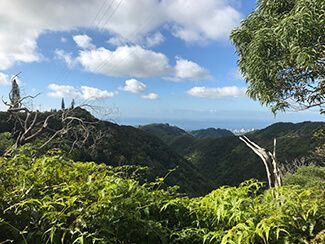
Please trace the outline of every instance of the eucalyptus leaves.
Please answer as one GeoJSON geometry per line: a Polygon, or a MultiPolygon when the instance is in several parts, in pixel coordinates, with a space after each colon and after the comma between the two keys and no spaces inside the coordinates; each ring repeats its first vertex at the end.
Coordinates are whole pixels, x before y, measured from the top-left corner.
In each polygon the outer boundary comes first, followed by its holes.
{"type": "Polygon", "coordinates": [[[259,0],[257,9],[246,19],[245,19],[237,29],[233,31],[231,37],[236,47],[239,57],[239,66],[242,73],[248,83],[248,95],[254,99],[259,100],[262,104],[270,106],[275,113],[280,110],[291,109],[297,110],[318,107],[321,113],[324,112],[325,94],[325,4],[324,0],[259,0]]]}

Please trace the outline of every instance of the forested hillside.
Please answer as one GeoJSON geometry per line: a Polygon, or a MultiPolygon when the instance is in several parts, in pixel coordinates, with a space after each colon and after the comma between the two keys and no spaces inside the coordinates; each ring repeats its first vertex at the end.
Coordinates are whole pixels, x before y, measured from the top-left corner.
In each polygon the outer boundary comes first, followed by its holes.
{"type": "Polygon", "coordinates": [[[0,117],[0,244],[293,244],[325,244],[325,93],[325,0],[267,0],[245,1],[221,0],[135,0],[129,1],[99,0],[69,1],[12,0],[0,2],[0,82],[2,97],[0,117]],[[118,121],[138,125],[145,121],[177,121],[191,128],[199,124],[211,125],[214,120],[228,128],[236,124],[240,129],[268,123],[278,113],[286,112],[272,121],[300,121],[311,120],[323,122],[276,123],[262,129],[238,135],[224,128],[212,128],[189,131],[166,123],[145,125],[136,127],[116,124],[96,117],[111,115],[115,102],[118,109],[118,121]],[[269,109],[268,113],[250,99],[269,109]],[[306,111],[293,116],[293,112],[306,111]]]}
{"type": "Polygon", "coordinates": [[[225,129],[215,128],[209,128],[205,129],[195,130],[189,132],[190,134],[196,138],[202,139],[205,138],[216,138],[228,136],[232,136],[234,134],[230,131],[225,129]]]}
{"type": "Polygon", "coordinates": [[[176,126],[169,125],[167,122],[166,124],[160,123],[153,123],[155,124],[150,124],[142,126],[139,126],[140,129],[154,135],[164,141],[165,143],[170,144],[171,140],[173,140],[177,137],[182,136],[192,136],[195,138],[200,138],[198,139],[207,138],[217,138],[226,136],[230,136],[235,135],[230,131],[225,129],[217,128],[209,128],[205,129],[193,130],[186,131],[176,126]]]}
{"type": "MultiPolygon", "coordinates": [[[[234,135],[223,138],[213,138],[197,139],[188,134],[183,135],[176,135],[173,137],[169,136],[169,140],[165,142],[169,145],[169,147],[187,160],[195,165],[202,173],[206,177],[214,182],[215,186],[225,185],[236,185],[245,180],[251,178],[256,178],[262,180],[266,180],[265,168],[261,160],[234,135]]],[[[246,135],[258,144],[272,151],[273,143],[273,138],[277,138],[277,155],[281,163],[286,164],[290,164],[296,159],[306,158],[307,161],[322,165],[324,161],[314,159],[313,152],[317,146],[321,145],[325,142],[314,138],[315,133],[325,126],[325,123],[319,122],[304,122],[302,123],[276,123],[264,129],[252,132],[246,135]]],[[[163,139],[165,135],[160,135],[163,139]]]]}
{"type": "Polygon", "coordinates": [[[184,130],[175,126],[172,126],[167,123],[165,124],[161,123],[158,123],[154,124],[150,124],[138,127],[140,129],[159,138],[166,143],[168,143],[176,137],[183,135],[188,135],[188,133],[184,130]]]}
{"type": "MultiPolygon", "coordinates": [[[[135,165],[144,166],[148,167],[148,173],[146,177],[150,180],[168,175],[165,182],[169,185],[179,185],[183,191],[192,195],[199,195],[212,190],[211,184],[208,179],[202,176],[198,169],[192,164],[176,153],[158,138],[148,133],[130,126],[120,126],[116,124],[105,121],[98,120],[85,110],[80,108],[76,108],[73,113],[80,118],[92,123],[92,129],[95,136],[99,133],[103,135],[96,144],[92,139],[88,141],[80,148],[76,148],[71,152],[69,152],[75,135],[70,133],[67,138],[59,138],[51,142],[43,151],[44,153],[48,149],[55,148],[59,148],[67,152],[70,159],[85,161],[93,161],[99,163],[105,163],[112,166],[135,165]],[[170,169],[174,171],[169,174],[170,169]]],[[[9,116],[7,112],[0,112],[0,133],[11,132],[14,125],[12,121],[8,120],[9,116]]],[[[49,128],[60,128],[60,121],[61,111],[56,112],[51,112],[55,115],[49,122],[49,128]]],[[[50,130],[47,130],[35,140],[34,143],[40,143],[50,137],[54,133],[50,130]]],[[[39,120],[52,113],[49,112],[39,114],[39,120]]],[[[5,143],[4,138],[6,137],[2,136],[3,140],[0,144],[5,143]]]]}
{"type": "MultiPolygon", "coordinates": [[[[180,128],[166,124],[156,124],[144,126],[138,129],[130,126],[122,126],[105,121],[98,120],[85,110],[78,108],[74,112],[76,116],[92,122],[94,132],[104,134],[97,143],[91,140],[80,148],[76,148],[70,153],[71,140],[65,139],[54,140],[45,150],[55,147],[68,152],[69,158],[81,161],[93,161],[99,163],[105,163],[112,166],[133,165],[148,166],[147,180],[152,180],[158,177],[163,177],[168,174],[166,185],[179,185],[182,191],[192,195],[199,195],[204,194],[219,186],[226,185],[239,185],[242,181],[253,178],[265,181],[266,177],[265,169],[261,160],[234,135],[223,137],[196,138],[180,128]],[[169,174],[169,170],[175,170],[169,174]]],[[[281,163],[290,164],[296,159],[306,158],[308,162],[323,164],[323,161],[315,160],[312,154],[316,147],[324,143],[322,140],[317,140],[312,136],[323,127],[325,123],[317,122],[305,122],[296,124],[290,123],[280,123],[274,124],[264,129],[249,133],[248,137],[265,148],[272,150],[273,138],[277,138],[277,155],[281,163]]],[[[0,132],[11,132],[13,124],[8,119],[7,113],[1,112],[0,117],[0,132]]],[[[60,123],[55,116],[50,121],[50,128],[60,128],[60,123]]],[[[42,141],[51,136],[51,131],[47,130],[34,143],[42,141]]],[[[47,112],[40,115],[40,119],[51,114],[47,112]]],[[[2,144],[7,143],[6,137],[2,136],[2,144]]],[[[60,117],[60,111],[54,113],[60,117]]],[[[69,137],[74,138],[73,133],[69,137]]]]}

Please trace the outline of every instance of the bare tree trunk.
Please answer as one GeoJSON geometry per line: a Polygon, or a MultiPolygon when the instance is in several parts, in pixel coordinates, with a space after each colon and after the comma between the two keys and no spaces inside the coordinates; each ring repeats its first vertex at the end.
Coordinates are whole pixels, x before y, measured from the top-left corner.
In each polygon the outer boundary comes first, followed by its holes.
{"type": "MultiPolygon", "coordinates": [[[[68,135],[69,132],[73,134],[72,139],[73,139],[70,153],[76,145],[80,147],[86,144],[86,143],[91,135],[93,142],[97,144],[105,135],[98,131],[90,131],[91,125],[98,122],[85,121],[85,119],[77,117],[79,115],[74,115],[74,111],[81,107],[75,107],[74,100],[72,104],[74,108],[64,109],[64,106],[60,113],[52,113],[45,118],[39,118],[40,112],[30,110],[24,105],[23,100],[36,98],[39,94],[32,96],[26,96],[21,98],[20,95],[19,85],[14,78],[18,76],[18,74],[12,79],[12,89],[9,95],[10,102],[7,102],[2,99],[3,103],[8,107],[7,111],[10,116],[9,120],[13,120],[14,124],[12,135],[16,142],[4,153],[4,156],[10,157],[15,149],[33,140],[41,135],[45,130],[50,130],[49,125],[50,119],[60,114],[61,115],[59,120],[61,124],[61,128],[52,129],[53,133],[39,148],[41,149],[45,147],[56,138],[60,136],[68,135]],[[92,135],[92,134],[100,133],[96,136],[92,135]]],[[[92,106],[85,104],[84,106],[92,108],[92,106]]],[[[64,104],[64,100],[62,98],[62,106],[64,104]]]]}
{"type": "Polygon", "coordinates": [[[269,188],[273,187],[280,186],[282,185],[282,181],[278,163],[276,157],[276,139],[274,139],[274,146],[273,153],[270,152],[263,148],[262,148],[255,143],[250,140],[245,136],[242,136],[238,138],[243,141],[251,150],[261,158],[264,164],[266,171],[268,180],[269,188]]]}

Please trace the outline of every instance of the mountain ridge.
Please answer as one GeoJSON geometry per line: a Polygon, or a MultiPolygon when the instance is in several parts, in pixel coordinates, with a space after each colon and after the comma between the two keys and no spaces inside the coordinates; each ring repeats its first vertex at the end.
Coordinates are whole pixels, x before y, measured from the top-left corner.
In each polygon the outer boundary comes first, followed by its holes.
{"type": "MultiPolygon", "coordinates": [[[[239,140],[238,136],[233,135],[231,136],[215,138],[196,138],[188,134],[184,135],[178,135],[164,142],[177,153],[196,166],[204,176],[214,182],[214,187],[222,185],[237,185],[241,182],[249,178],[256,178],[260,180],[266,180],[266,174],[264,166],[259,157],[256,155],[239,140]]],[[[314,133],[325,126],[324,122],[306,122],[297,123],[283,122],[273,124],[263,129],[252,131],[245,135],[262,147],[263,147],[273,152],[273,139],[277,137],[277,154],[278,158],[284,165],[296,159],[312,156],[312,152],[319,144],[313,137],[314,133]]]]}
{"type": "MultiPolygon", "coordinates": [[[[145,166],[149,168],[149,180],[168,175],[166,185],[179,185],[182,191],[192,195],[199,195],[204,194],[221,185],[236,185],[248,179],[253,178],[260,180],[267,180],[263,162],[233,134],[225,137],[215,137],[197,138],[181,128],[167,124],[156,124],[137,128],[130,126],[120,125],[106,121],[98,120],[85,110],[76,108],[76,116],[92,121],[95,131],[102,131],[105,135],[97,145],[91,150],[92,144],[87,144],[81,149],[75,149],[69,155],[73,160],[84,161],[93,161],[97,163],[105,163],[112,166],[133,165],[145,166]],[[175,171],[169,174],[171,170],[175,171]]],[[[300,123],[276,123],[263,129],[247,133],[248,137],[259,145],[269,150],[273,150],[273,138],[278,137],[277,155],[281,163],[289,163],[297,158],[308,157],[319,144],[313,137],[314,132],[325,126],[325,122],[304,122],[300,123]]],[[[8,119],[10,115],[6,112],[0,112],[0,133],[12,131],[13,124],[8,119]]],[[[65,151],[69,151],[69,143],[64,139],[58,139],[49,145],[48,149],[57,147],[65,151]]],[[[61,112],[53,112],[55,116],[50,121],[50,126],[57,129],[60,120],[55,118],[61,112]]],[[[39,119],[44,118],[52,112],[40,113],[39,119]]],[[[41,139],[51,135],[51,131],[45,131],[41,139]]]]}
{"type": "Polygon", "coordinates": [[[230,131],[226,129],[216,128],[215,128],[209,127],[211,128],[195,130],[189,131],[190,134],[196,138],[202,139],[205,138],[216,138],[228,136],[233,136],[234,134],[230,131]]]}

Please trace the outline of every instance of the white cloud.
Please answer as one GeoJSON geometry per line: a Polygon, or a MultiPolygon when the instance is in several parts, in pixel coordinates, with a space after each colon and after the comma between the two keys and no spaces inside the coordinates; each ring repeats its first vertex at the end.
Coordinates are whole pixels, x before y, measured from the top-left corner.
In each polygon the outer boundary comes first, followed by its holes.
{"type": "Polygon", "coordinates": [[[48,89],[51,91],[47,94],[51,97],[59,98],[66,97],[70,97],[75,98],[80,96],[81,94],[79,90],[72,86],[68,85],[63,85],[53,84],[53,83],[48,85],[48,89]]]}
{"type": "Polygon", "coordinates": [[[168,59],[164,54],[144,49],[139,46],[122,46],[113,51],[104,48],[100,48],[91,50],[81,50],[77,59],[82,66],[88,71],[95,73],[99,73],[111,76],[123,76],[144,77],[161,76],[170,73],[171,68],[168,63],[168,59]]]}
{"type": "Polygon", "coordinates": [[[10,85],[10,79],[8,75],[4,73],[1,73],[0,71],[0,85],[10,85]]]}
{"type": "Polygon", "coordinates": [[[135,79],[130,79],[125,81],[125,84],[123,88],[124,91],[128,91],[133,93],[137,93],[144,92],[146,89],[147,88],[145,84],[135,79]]]}
{"type": "Polygon", "coordinates": [[[208,71],[204,68],[203,68],[196,63],[188,60],[177,57],[176,56],[175,76],[176,79],[187,79],[196,80],[211,79],[211,77],[208,71]]]}
{"type": "Polygon", "coordinates": [[[135,45],[145,46],[146,47],[150,48],[158,45],[162,43],[165,39],[163,35],[159,32],[156,32],[152,34],[148,34],[145,36],[140,36],[135,40],[131,40],[124,38],[121,36],[114,36],[108,39],[107,42],[108,43],[115,46],[135,45]]]}
{"type": "Polygon", "coordinates": [[[202,86],[204,87],[194,87],[187,91],[187,94],[192,96],[204,98],[217,99],[225,97],[233,97],[244,96],[246,92],[246,88],[241,88],[234,86],[218,88],[209,88],[202,86]]]}
{"type": "Polygon", "coordinates": [[[151,47],[156,46],[162,43],[163,41],[164,43],[164,36],[159,32],[157,32],[152,35],[146,37],[145,39],[145,43],[147,47],[151,47]]]}
{"type": "MultiPolygon", "coordinates": [[[[37,40],[40,35],[48,31],[68,31],[78,28],[88,28],[100,30],[109,36],[125,39],[134,43],[138,43],[159,28],[167,24],[170,26],[169,30],[177,37],[189,42],[214,41],[227,38],[230,31],[240,21],[240,13],[232,5],[231,1],[225,0],[136,0],[119,2],[112,0],[106,2],[104,7],[98,13],[99,7],[103,5],[103,0],[92,0],[84,1],[72,0],[68,1],[64,0],[49,1],[39,0],[22,1],[18,0],[1,1],[0,16],[0,70],[9,69],[15,62],[36,62],[42,60],[42,55],[37,52],[37,40]],[[94,17],[98,14],[99,17],[94,22],[94,17]],[[107,10],[110,3],[112,5],[111,9],[107,10]]],[[[158,34],[154,39],[148,37],[154,43],[160,43],[158,34]]]]}
{"type": "Polygon", "coordinates": [[[66,43],[67,41],[68,40],[64,37],[61,37],[60,40],[62,43],[66,43]]]}
{"type": "Polygon", "coordinates": [[[71,53],[65,53],[64,50],[62,50],[56,49],[55,52],[55,57],[60,60],[64,61],[70,69],[74,67],[75,63],[75,60],[73,58],[71,53]]]}
{"type": "Polygon", "coordinates": [[[99,99],[110,98],[114,96],[115,94],[114,92],[110,92],[106,90],[101,90],[97,88],[85,86],[81,86],[81,90],[80,88],[81,93],[81,97],[87,100],[94,100],[99,99]]]}
{"type": "Polygon", "coordinates": [[[142,98],[144,99],[151,100],[155,100],[159,98],[159,95],[155,93],[150,93],[146,95],[143,95],[142,98]]]}
{"type": "Polygon", "coordinates": [[[92,49],[96,47],[90,42],[92,42],[92,38],[91,38],[87,35],[75,35],[74,37],[73,35],[73,39],[78,46],[83,49],[92,49]]]}
{"type": "Polygon", "coordinates": [[[125,46],[119,47],[114,51],[102,47],[97,49],[87,50],[81,50],[78,57],[76,59],[84,68],[86,70],[93,73],[99,73],[110,76],[144,77],[151,77],[158,76],[169,77],[168,79],[177,81],[180,80],[198,80],[211,79],[209,71],[192,61],[176,57],[176,64],[173,68],[169,63],[168,59],[164,54],[145,49],[137,45],[134,46],[125,46]]]}
{"type": "Polygon", "coordinates": [[[85,86],[81,86],[81,88],[79,89],[69,85],[63,85],[53,84],[53,83],[48,85],[50,92],[47,94],[51,97],[58,98],[66,97],[77,98],[81,98],[87,100],[92,100],[108,98],[112,97],[117,93],[113,92],[110,92],[106,90],[101,90],[97,88],[85,86]]]}
{"type": "Polygon", "coordinates": [[[235,8],[231,6],[227,0],[199,0],[201,1],[193,0],[167,0],[162,2],[165,6],[168,17],[172,22],[172,31],[175,36],[189,42],[222,40],[228,38],[230,32],[239,22],[241,17],[239,12],[235,8]]]}
{"type": "Polygon", "coordinates": [[[108,41],[107,39],[107,43],[108,43],[115,46],[123,46],[128,44],[129,42],[125,39],[121,37],[113,36],[115,37],[111,37],[108,41]]]}

